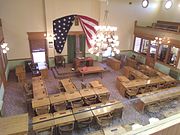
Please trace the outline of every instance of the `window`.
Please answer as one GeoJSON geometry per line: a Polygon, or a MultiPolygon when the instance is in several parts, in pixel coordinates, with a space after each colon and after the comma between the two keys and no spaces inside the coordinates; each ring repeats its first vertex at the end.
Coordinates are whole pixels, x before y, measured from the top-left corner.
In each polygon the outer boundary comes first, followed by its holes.
{"type": "Polygon", "coordinates": [[[175,68],[178,62],[178,57],[177,57],[179,52],[179,48],[173,47],[172,47],[168,57],[168,61],[167,62],[168,64],[174,66],[175,68]]]}
{"type": "Polygon", "coordinates": [[[143,39],[142,42],[141,53],[145,54],[146,55],[148,50],[149,42],[149,40],[143,39]]]}
{"type": "Polygon", "coordinates": [[[134,50],[135,52],[139,52],[140,50],[141,45],[141,41],[142,39],[138,37],[135,38],[134,50]]]}
{"type": "Polygon", "coordinates": [[[161,61],[161,62],[165,62],[166,57],[168,50],[168,45],[160,45],[159,48],[158,55],[157,59],[161,61]]]}

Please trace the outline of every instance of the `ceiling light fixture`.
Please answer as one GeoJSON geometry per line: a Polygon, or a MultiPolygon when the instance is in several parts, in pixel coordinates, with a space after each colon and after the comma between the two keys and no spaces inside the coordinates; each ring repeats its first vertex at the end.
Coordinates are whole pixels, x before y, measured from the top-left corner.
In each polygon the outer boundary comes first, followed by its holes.
{"type": "Polygon", "coordinates": [[[149,4],[149,0],[143,0],[142,2],[142,6],[143,8],[147,8],[149,4]]]}
{"type": "Polygon", "coordinates": [[[117,31],[117,27],[106,25],[107,23],[107,19],[109,11],[107,9],[108,4],[108,0],[106,0],[106,7],[104,19],[105,25],[103,26],[95,26],[95,29],[97,33],[96,32],[96,36],[95,34],[90,41],[91,47],[88,51],[92,54],[95,54],[96,56],[103,55],[107,50],[111,50],[111,56],[114,56],[115,54],[119,54],[120,52],[119,48],[118,50],[119,43],[118,36],[114,33],[117,31]]]}
{"type": "Polygon", "coordinates": [[[167,0],[165,4],[165,8],[168,9],[170,9],[171,8],[173,3],[172,0],[167,0]]]}

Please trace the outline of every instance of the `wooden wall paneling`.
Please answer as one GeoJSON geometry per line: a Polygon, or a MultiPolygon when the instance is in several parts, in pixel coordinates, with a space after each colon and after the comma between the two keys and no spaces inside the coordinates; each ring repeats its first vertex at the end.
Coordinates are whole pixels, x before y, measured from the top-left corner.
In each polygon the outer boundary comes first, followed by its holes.
{"type": "Polygon", "coordinates": [[[33,59],[32,53],[34,49],[38,49],[41,48],[45,49],[46,61],[47,65],[49,65],[48,56],[48,52],[46,38],[44,35],[46,32],[27,32],[28,35],[29,45],[31,56],[32,61],[33,59]]]}

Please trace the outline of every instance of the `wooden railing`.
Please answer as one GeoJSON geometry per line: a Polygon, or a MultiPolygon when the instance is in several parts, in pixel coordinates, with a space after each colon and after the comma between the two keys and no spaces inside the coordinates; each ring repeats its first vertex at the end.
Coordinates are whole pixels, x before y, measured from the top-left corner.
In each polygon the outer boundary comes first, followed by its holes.
{"type": "Polygon", "coordinates": [[[161,23],[161,26],[159,22],[155,24],[154,24],[151,26],[139,26],[137,25],[137,21],[135,21],[134,31],[134,35],[138,37],[145,38],[145,39],[154,40],[156,36],[161,37],[168,37],[170,39],[171,43],[172,44],[177,47],[180,47],[180,24],[176,23],[178,24],[174,24],[168,25],[170,24],[161,23]],[[167,26],[165,27],[162,26],[167,26]]]}

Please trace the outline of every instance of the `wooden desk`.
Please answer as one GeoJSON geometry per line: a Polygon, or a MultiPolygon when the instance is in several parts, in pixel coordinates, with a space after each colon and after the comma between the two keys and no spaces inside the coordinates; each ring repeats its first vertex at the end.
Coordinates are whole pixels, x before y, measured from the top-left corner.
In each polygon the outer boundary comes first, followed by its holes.
{"type": "Polygon", "coordinates": [[[80,107],[82,108],[77,108],[73,109],[73,113],[75,118],[78,122],[85,120],[89,118],[92,118],[93,116],[93,114],[90,107],[80,107]]]}
{"type": "Polygon", "coordinates": [[[55,120],[54,118],[55,122],[55,125],[60,126],[64,126],[72,123],[75,122],[75,119],[73,114],[71,110],[63,110],[65,111],[60,111],[53,113],[55,120]]]}
{"type": "Polygon", "coordinates": [[[118,81],[127,83],[131,81],[125,76],[118,76],[117,79],[118,81]]]}
{"type": "Polygon", "coordinates": [[[121,62],[118,60],[112,57],[108,58],[107,59],[107,65],[111,67],[112,69],[116,70],[120,70],[120,68],[121,62]]]}
{"type": "Polygon", "coordinates": [[[111,107],[103,104],[99,104],[95,105],[92,105],[91,107],[91,111],[92,111],[94,116],[99,116],[97,117],[101,116],[104,116],[112,112],[112,111],[111,107]]]}
{"type": "Polygon", "coordinates": [[[82,77],[82,82],[84,78],[85,73],[86,74],[99,73],[101,73],[101,77],[102,79],[102,74],[104,71],[105,70],[101,67],[97,66],[92,66],[90,67],[86,67],[78,68],[78,71],[81,73],[82,77]]]}
{"type": "Polygon", "coordinates": [[[96,80],[94,81],[89,82],[89,85],[93,88],[103,87],[102,83],[100,81],[96,80]]]}
{"type": "Polygon", "coordinates": [[[57,94],[54,94],[49,96],[50,102],[52,104],[60,103],[64,103],[66,100],[66,98],[65,93],[61,93],[57,94]]]}
{"type": "Polygon", "coordinates": [[[134,105],[137,110],[143,112],[144,112],[144,108],[149,105],[155,103],[169,99],[172,99],[180,96],[180,87],[173,87],[175,88],[170,88],[154,92],[152,92],[148,94],[148,93],[145,95],[137,95],[138,99],[134,105]]]}
{"type": "Polygon", "coordinates": [[[65,95],[67,100],[70,102],[78,100],[81,100],[82,97],[80,93],[78,92],[80,91],[75,91],[71,93],[66,92],[65,95]]]}
{"type": "Polygon", "coordinates": [[[156,72],[156,70],[151,67],[147,65],[140,65],[139,68],[140,71],[146,75],[150,77],[154,77],[158,76],[156,72]]]}
{"type": "Polygon", "coordinates": [[[63,86],[66,92],[73,92],[77,90],[76,86],[72,83],[72,84],[65,85],[63,86]]]}
{"type": "Polygon", "coordinates": [[[137,61],[133,59],[129,58],[127,58],[126,61],[126,65],[131,67],[136,68],[137,64],[137,61]]]}
{"type": "Polygon", "coordinates": [[[71,80],[72,79],[63,79],[59,81],[62,85],[64,88],[66,92],[73,92],[77,90],[76,86],[74,84],[71,80]]]}
{"type": "Polygon", "coordinates": [[[46,106],[50,106],[50,101],[48,97],[45,98],[35,99],[32,100],[32,108],[34,109],[40,107],[46,106]]]}
{"type": "Polygon", "coordinates": [[[100,98],[100,100],[103,99],[103,102],[109,99],[110,93],[106,87],[102,87],[100,88],[95,88],[93,89],[96,94],[97,94],[98,98],[100,98]]]}
{"type": "Polygon", "coordinates": [[[35,76],[37,77],[32,77],[32,82],[35,83],[42,80],[42,77],[40,76],[35,76]]]}
{"type": "Polygon", "coordinates": [[[82,97],[86,98],[90,98],[95,96],[96,94],[93,89],[87,88],[88,89],[83,89],[79,90],[79,91],[82,96],[82,97]]]}
{"type": "Polygon", "coordinates": [[[63,79],[58,81],[64,86],[67,85],[72,84],[72,83],[71,79],[67,78],[69,79],[63,79]]]}
{"type": "Polygon", "coordinates": [[[24,114],[13,116],[8,117],[0,118],[0,135],[22,135],[27,134],[28,130],[28,114],[26,114],[28,113],[24,114]]]}
{"type": "Polygon", "coordinates": [[[46,114],[40,115],[39,116],[33,117],[32,121],[33,125],[33,130],[36,131],[45,129],[50,128],[53,126],[54,126],[54,122],[53,115],[50,113],[46,114]]]}
{"type": "Polygon", "coordinates": [[[89,57],[85,57],[87,58],[76,58],[74,62],[74,66],[76,70],[78,67],[89,66],[93,66],[93,58],[89,57]]]}

